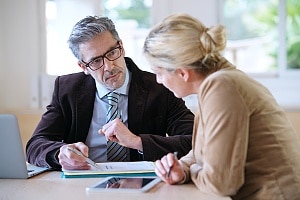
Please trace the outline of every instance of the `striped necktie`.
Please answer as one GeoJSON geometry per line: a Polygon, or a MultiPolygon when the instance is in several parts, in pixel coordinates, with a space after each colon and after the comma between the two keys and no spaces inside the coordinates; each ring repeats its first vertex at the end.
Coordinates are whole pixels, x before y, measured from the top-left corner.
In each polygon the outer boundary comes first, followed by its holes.
{"type": "MultiPolygon", "coordinates": [[[[107,161],[126,161],[127,157],[127,148],[115,142],[109,141],[107,143],[107,161]]],[[[116,118],[121,118],[121,116],[118,110],[118,101],[120,94],[119,94],[115,92],[111,92],[107,94],[107,96],[109,107],[107,113],[106,122],[108,122],[113,120],[116,118]]]]}

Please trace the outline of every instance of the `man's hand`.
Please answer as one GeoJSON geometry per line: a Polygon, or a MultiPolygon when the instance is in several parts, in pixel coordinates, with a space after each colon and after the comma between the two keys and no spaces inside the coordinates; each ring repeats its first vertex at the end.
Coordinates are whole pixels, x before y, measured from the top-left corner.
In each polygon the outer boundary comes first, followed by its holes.
{"type": "Polygon", "coordinates": [[[84,143],[80,142],[79,142],[77,143],[76,143],[64,145],[61,147],[58,156],[59,162],[61,165],[63,169],[73,170],[74,169],[90,169],[91,167],[86,161],[84,157],[78,155],[69,150],[68,151],[68,147],[72,147],[83,153],[87,158],[88,156],[88,148],[84,143]]]}
{"type": "Polygon", "coordinates": [[[120,119],[117,118],[113,120],[104,125],[98,132],[106,137],[107,141],[110,140],[114,142],[116,142],[123,146],[130,148],[135,149],[142,151],[143,151],[142,142],[140,137],[132,133],[123,123],[120,119]]]}

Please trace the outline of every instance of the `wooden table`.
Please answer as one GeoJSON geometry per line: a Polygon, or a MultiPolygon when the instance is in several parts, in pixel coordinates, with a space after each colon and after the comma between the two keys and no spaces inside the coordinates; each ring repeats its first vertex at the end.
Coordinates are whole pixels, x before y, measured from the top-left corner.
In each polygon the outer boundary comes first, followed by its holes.
{"type": "Polygon", "coordinates": [[[200,192],[193,183],[181,185],[168,185],[162,182],[146,193],[95,193],[87,193],[84,189],[88,186],[96,184],[101,178],[77,178],[69,179],[61,178],[61,172],[55,172],[53,171],[44,173],[29,179],[0,179],[0,200],[12,199],[33,200],[37,199],[50,200],[70,199],[74,200],[81,199],[126,200],[145,200],[149,199],[166,200],[191,200],[195,199],[200,200],[225,200],[230,198],[219,197],[206,195],[200,192]]]}

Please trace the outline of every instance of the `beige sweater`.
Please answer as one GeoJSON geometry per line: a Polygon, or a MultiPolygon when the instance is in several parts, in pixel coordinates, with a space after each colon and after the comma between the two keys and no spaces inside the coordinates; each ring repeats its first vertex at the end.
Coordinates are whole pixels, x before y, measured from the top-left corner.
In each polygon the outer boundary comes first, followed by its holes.
{"type": "Polygon", "coordinates": [[[192,180],[200,190],[210,194],[215,194],[223,196],[230,196],[234,199],[252,199],[270,200],[288,199],[286,200],[300,199],[300,144],[293,129],[284,112],[279,106],[271,94],[266,88],[237,69],[229,63],[225,62],[220,70],[210,75],[205,79],[200,88],[198,94],[199,108],[195,119],[193,139],[193,149],[186,156],[180,159],[186,173],[186,182],[192,180]]]}

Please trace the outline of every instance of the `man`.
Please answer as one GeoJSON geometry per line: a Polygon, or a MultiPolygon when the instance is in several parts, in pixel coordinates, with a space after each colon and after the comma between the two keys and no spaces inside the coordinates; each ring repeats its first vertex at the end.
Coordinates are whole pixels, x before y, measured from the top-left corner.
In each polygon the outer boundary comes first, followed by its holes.
{"type": "Polygon", "coordinates": [[[105,17],[93,17],[89,16],[78,22],[74,27],[68,41],[70,49],[78,60],[78,64],[84,72],[56,77],[52,100],[27,145],[26,150],[28,162],[40,166],[46,166],[55,169],[90,169],[84,158],[68,150],[73,147],[96,162],[110,161],[107,149],[110,143],[125,151],[123,161],[157,160],[167,153],[177,151],[180,157],[186,154],[191,148],[191,138],[194,115],[187,109],[183,100],[177,98],[163,86],[156,83],[155,75],[140,70],[130,58],[125,57],[125,50],[112,21],[105,17]],[[118,116],[107,121],[108,110],[113,107],[110,103],[111,98],[117,103],[115,114],[118,116]],[[117,99],[109,94],[118,94],[117,99]]]}

